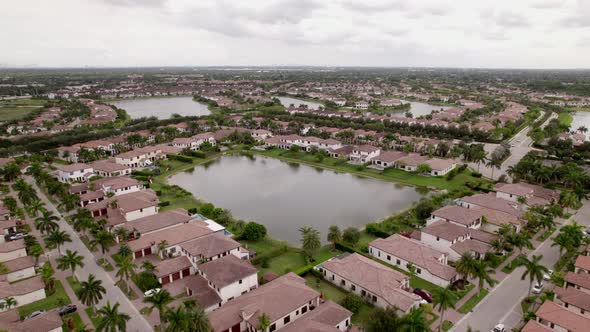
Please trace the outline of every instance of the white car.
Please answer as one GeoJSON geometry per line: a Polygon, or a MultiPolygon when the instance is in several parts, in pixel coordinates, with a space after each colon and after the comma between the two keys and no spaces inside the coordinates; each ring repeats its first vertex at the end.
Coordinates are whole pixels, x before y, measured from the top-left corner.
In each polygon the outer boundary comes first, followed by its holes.
{"type": "Polygon", "coordinates": [[[541,293],[542,292],[544,287],[543,283],[537,283],[533,286],[532,291],[532,293],[537,295],[541,293]]]}
{"type": "Polygon", "coordinates": [[[554,271],[550,269],[549,268],[548,272],[543,275],[543,279],[547,281],[550,280],[552,275],[553,275],[554,271]]]}
{"type": "Polygon", "coordinates": [[[159,288],[153,288],[155,289],[151,289],[145,292],[144,295],[146,297],[150,297],[159,292],[160,292],[161,289],[159,288]]]}
{"type": "Polygon", "coordinates": [[[505,332],[506,330],[504,325],[502,324],[498,324],[490,331],[493,332],[505,332]]]}

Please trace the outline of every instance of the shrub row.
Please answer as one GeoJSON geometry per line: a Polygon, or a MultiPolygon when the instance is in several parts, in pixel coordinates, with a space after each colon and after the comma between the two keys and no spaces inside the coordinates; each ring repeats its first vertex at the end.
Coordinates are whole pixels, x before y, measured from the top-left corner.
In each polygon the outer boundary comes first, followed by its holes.
{"type": "Polygon", "coordinates": [[[263,254],[258,255],[251,260],[252,265],[257,265],[261,264],[264,260],[268,260],[279,256],[287,252],[289,249],[287,245],[283,245],[279,247],[267,252],[263,254]]]}

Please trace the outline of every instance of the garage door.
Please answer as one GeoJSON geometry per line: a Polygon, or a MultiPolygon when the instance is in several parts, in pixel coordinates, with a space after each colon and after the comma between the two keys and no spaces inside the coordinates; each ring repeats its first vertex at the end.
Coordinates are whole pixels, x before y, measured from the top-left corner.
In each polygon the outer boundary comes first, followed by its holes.
{"type": "Polygon", "coordinates": [[[167,277],[162,278],[162,283],[161,281],[162,285],[164,285],[170,283],[169,276],[165,276],[167,277]]]}
{"type": "Polygon", "coordinates": [[[145,255],[148,256],[146,255],[150,255],[152,254],[152,250],[150,246],[149,248],[144,249],[145,255]]]}
{"type": "Polygon", "coordinates": [[[173,272],[172,279],[174,281],[180,279],[180,272],[175,272],[174,274],[173,272]]]}
{"type": "Polygon", "coordinates": [[[134,256],[136,259],[139,258],[143,256],[143,254],[142,250],[138,250],[140,251],[136,251],[134,254],[134,256]]]}
{"type": "Polygon", "coordinates": [[[182,271],[183,278],[184,277],[189,276],[190,274],[190,269],[188,268],[182,271]]]}

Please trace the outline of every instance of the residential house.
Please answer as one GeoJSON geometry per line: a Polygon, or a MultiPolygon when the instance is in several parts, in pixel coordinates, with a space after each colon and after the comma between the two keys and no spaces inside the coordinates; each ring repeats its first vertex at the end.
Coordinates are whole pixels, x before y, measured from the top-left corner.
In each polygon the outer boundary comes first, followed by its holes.
{"type": "Polygon", "coordinates": [[[365,163],[369,162],[380,155],[381,149],[377,147],[370,145],[359,145],[353,147],[352,152],[349,156],[349,159],[354,162],[361,163],[365,163]]]}
{"type": "Polygon", "coordinates": [[[270,323],[268,331],[276,331],[303,317],[309,312],[319,307],[320,303],[320,293],[310,288],[305,284],[305,280],[291,272],[280,277],[226,303],[209,314],[209,319],[214,332],[238,332],[257,331],[259,324],[259,319],[264,313],[268,318],[270,323]]]}
{"type": "MultiPolygon", "coordinates": [[[[16,308],[20,307],[39,300],[46,298],[45,287],[41,276],[36,276],[31,278],[25,279],[17,282],[11,283],[4,281],[0,281],[0,303],[5,302],[6,298],[11,297],[15,299],[17,303],[16,308]]],[[[3,306],[0,306],[0,311],[5,311],[7,308],[3,306]]]]}
{"type": "Polygon", "coordinates": [[[417,308],[420,303],[420,297],[410,292],[409,291],[409,277],[388,267],[356,253],[346,253],[331,259],[315,267],[324,277],[327,281],[352,292],[360,296],[369,302],[375,305],[383,308],[392,307],[396,308],[403,313],[407,313],[413,308],[417,308]]]}
{"type": "Polygon", "coordinates": [[[23,320],[21,320],[20,315],[17,309],[11,309],[11,310],[0,313],[0,330],[3,330],[13,332],[29,332],[33,331],[38,332],[63,332],[62,327],[64,323],[61,316],[59,315],[58,310],[52,310],[34,317],[23,320]]]}
{"type": "Polygon", "coordinates": [[[209,281],[210,286],[216,290],[221,298],[223,303],[230,301],[255,289],[258,288],[258,283],[257,270],[249,261],[240,259],[233,255],[227,255],[227,256],[199,265],[198,269],[200,273],[205,279],[209,281]]]}
{"type": "Polygon", "coordinates": [[[89,165],[81,163],[75,163],[77,164],[63,165],[57,165],[57,179],[61,182],[65,183],[84,182],[88,181],[94,174],[93,168],[89,165]]]}
{"type": "Polygon", "coordinates": [[[189,276],[194,274],[195,270],[193,266],[189,260],[186,256],[177,256],[172,258],[163,260],[156,265],[156,269],[154,273],[160,284],[164,285],[189,276]]]}
{"type": "Polygon", "coordinates": [[[347,331],[351,325],[352,312],[329,300],[320,304],[319,307],[308,313],[299,319],[281,329],[281,332],[297,332],[304,331],[327,332],[347,331]]]}
{"type": "Polygon", "coordinates": [[[567,309],[551,301],[545,301],[537,311],[535,314],[537,322],[553,331],[564,332],[583,332],[588,331],[588,327],[590,326],[590,317],[583,315],[567,309]]]}
{"type": "Polygon", "coordinates": [[[426,280],[442,287],[446,287],[454,282],[459,278],[454,268],[448,265],[448,254],[444,252],[434,249],[418,241],[403,236],[398,234],[395,234],[385,239],[380,238],[369,243],[369,254],[376,258],[409,272],[409,263],[415,267],[415,273],[420,277],[426,280]]]}
{"type": "Polygon", "coordinates": [[[483,217],[483,213],[481,211],[474,209],[468,209],[460,206],[454,205],[450,205],[438,209],[432,212],[431,217],[427,221],[427,225],[429,225],[440,220],[446,221],[454,224],[459,226],[477,229],[481,227],[483,217]]]}

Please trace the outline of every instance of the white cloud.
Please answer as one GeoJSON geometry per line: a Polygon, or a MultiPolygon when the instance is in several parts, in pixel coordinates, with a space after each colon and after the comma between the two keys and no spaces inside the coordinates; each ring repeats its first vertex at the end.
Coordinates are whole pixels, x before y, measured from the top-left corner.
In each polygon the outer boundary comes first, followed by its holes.
{"type": "Polygon", "coordinates": [[[497,0],[492,7],[479,1],[463,0],[417,0],[412,2],[399,0],[264,0],[235,1],[229,0],[64,0],[14,0],[4,6],[0,16],[0,44],[10,46],[10,52],[0,52],[0,63],[13,66],[31,65],[48,66],[150,66],[185,65],[263,65],[282,64],[321,65],[495,67],[588,67],[582,50],[587,51],[587,37],[582,30],[590,26],[590,8],[586,0],[497,0]],[[547,54],[538,55],[552,44],[560,46],[547,54]]]}

